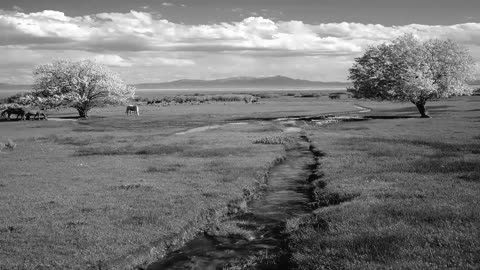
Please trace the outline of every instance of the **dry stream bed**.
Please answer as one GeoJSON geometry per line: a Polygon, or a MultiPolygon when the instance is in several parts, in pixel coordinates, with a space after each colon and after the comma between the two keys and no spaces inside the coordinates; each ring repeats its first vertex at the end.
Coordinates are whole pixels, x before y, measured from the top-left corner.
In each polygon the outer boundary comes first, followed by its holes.
{"type": "Polygon", "coordinates": [[[169,253],[160,260],[149,265],[145,269],[150,270],[175,269],[290,269],[290,253],[288,249],[288,222],[297,222],[304,217],[308,217],[312,210],[320,206],[325,206],[342,202],[342,200],[332,202],[326,197],[319,206],[318,199],[314,195],[315,186],[321,185],[320,157],[324,154],[313,146],[297,125],[309,125],[320,126],[341,121],[359,121],[365,119],[356,117],[321,116],[312,118],[293,119],[289,118],[275,119],[278,124],[283,126],[284,134],[292,140],[284,144],[286,152],[285,159],[270,169],[268,173],[266,184],[261,190],[259,196],[249,202],[240,212],[225,218],[199,234],[179,249],[169,253]]]}
{"type": "Polygon", "coordinates": [[[268,185],[263,191],[263,195],[258,199],[250,202],[244,212],[224,220],[224,223],[234,224],[242,229],[244,235],[215,235],[215,232],[205,232],[200,234],[180,249],[169,254],[163,259],[148,266],[148,270],[167,269],[217,269],[242,264],[254,263],[255,259],[263,257],[268,260],[258,262],[257,269],[276,269],[285,268],[285,264],[288,263],[288,255],[284,250],[286,246],[284,231],[286,220],[295,216],[305,214],[309,212],[308,182],[309,170],[315,162],[313,155],[306,142],[297,141],[294,145],[287,147],[285,160],[272,168],[268,176],[268,185]]]}

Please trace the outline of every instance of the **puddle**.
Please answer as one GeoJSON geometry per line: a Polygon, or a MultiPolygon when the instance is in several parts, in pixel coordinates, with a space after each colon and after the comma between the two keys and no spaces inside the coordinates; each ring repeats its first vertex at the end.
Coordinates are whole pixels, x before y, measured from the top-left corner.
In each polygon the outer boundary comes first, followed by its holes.
{"type": "Polygon", "coordinates": [[[176,135],[182,135],[196,132],[200,132],[212,129],[215,129],[221,127],[220,125],[209,125],[211,126],[206,126],[194,128],[181,132],[176,133],[176,135]]]}
{"type": "Polygon", "coordinates": [[[223,125],[212,125],[200,127],[194,128],[182,132],[174,133],[177,135],[181,135],[198,132],[202,132],[207,130],[214,129],[229,125],[244,125],[249,124],[246,122],[233,122],[235,123],[230,123],[223,125]]]}
{"type": "Polygon", "coordinates": [[[291,132],[298,132],[302,131],[302,129],[297,127],[288,127],[283,130],[283,131],[288,133],[291,132]]]}
{"type": "Polygon", "coordinates": [[[363,113],[372,111],[371,110],[371,109],[357,105],[353,106],[358,109],[359,109],[361,110],[357,112],[359,113],[363,113]]]}
{"type": "Polygon", "coordinates": [[[237,223],[239,227],[248,231],[248,236],[231,235],[227,236],[216,236],[203,233],[187,243],[184,247],[167,255],[163,259],[148,266],[146,270],[175,269],[225,269],[230,266],[234,269],[244,269],[237,265],[245,266],[245,262],[250,262],[247,269],[285,269],[289,257],[285,252],[285,236],[283,232],[286,220],[290,218],[308,213],[311,209],[309,203],[308,189],[309,185],[307,181],[312,164],[315,164],[315,159],[306,142],[299,142],[297,146],[287,149],[285,161],[275,166],[270,172],[268,178],[268,186],[261,197],[249,203],[246,212],[224,221],[226,223],[237,223]],[[251,264],[252,258],[266,256],[266,254],[278,256],[267,267],[261,263],[251,264]]]}
{"type": "Polygon", "coordinates": [[[49,117],[48,120],[49,121],[78,121],[78,119],[74,118],[53,118],[49,117]]]}
{"type": "Polygon", "coordinates": [[[331,115],[315,116],[307,117],[279,118],[272,120],[284,126],[284,132],[297,132],[301,130],[300,126],[310,126],[312,125],[317,126],[321,126],[340,122],[363,121],[367,120],[370,118],[352,114],[348,115],[339,116],[331,115]]]}

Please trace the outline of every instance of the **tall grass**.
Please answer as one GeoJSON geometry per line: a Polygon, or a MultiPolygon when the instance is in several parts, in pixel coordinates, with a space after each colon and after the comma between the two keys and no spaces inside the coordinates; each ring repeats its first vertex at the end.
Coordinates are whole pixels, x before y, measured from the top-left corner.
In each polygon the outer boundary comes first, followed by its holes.
{"type": "Polygon", "coordinates": [[[279,135],[273,135],[269,136],[266,136],[255,140],[254,143],[257,144],[289,144],[294,142],[294,139],[291,137],[279,135]]]}

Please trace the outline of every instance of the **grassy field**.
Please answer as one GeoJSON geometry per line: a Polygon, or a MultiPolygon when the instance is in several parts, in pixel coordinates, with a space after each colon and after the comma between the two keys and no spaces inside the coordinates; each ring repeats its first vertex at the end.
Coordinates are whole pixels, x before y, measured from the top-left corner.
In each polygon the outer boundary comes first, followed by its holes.
{"type": "Polygon", "coordinates": [[[320,207],[312,215],[297,223],[290,238],[290,244],[293,252],[292,259],[298,269],[480,269],[480,97],[461,97],[429,104],[431,119],[419,119],[415,107],[393,106],[388,103],[362,102],[358,104],[374,109],[369,114],[388,118],[413,116],[415,118],[381,119],[332,125],[321,129],[310,129],[307,133],[315,146],[325,154],[320,160],[318,176],[324,176],[315,181],[316,186],[312,194],[320,207]]]}
{"type": "Polygon", "coordinates": [[[293,264],[299,269],[477,269],[480,265],[480,204],[480,133],[480,97],[463,97],[427,104],[432,119],[419,119],[414,105],[346,100],[333,101],[324,96],[308,98],[281,95],[261,100],[260,104],[246,104],[242,102],[217,103],[205,105],[141,106],[140,117],[125,117],[124,106],[93,109],[89,120],[71,121],[76,114],[73,110],[51,111],[51,121],[0,121],[0,143],[13,143],[0,151],[0,269],[104,269],[109,266],[114,269],[140,264],[163,254],[168,245],[180,244],[198,229],[206,227],[220,216],[234,209],[250,192],[260,186],[268,169],[285,154],[283,147],[277,144],[263,144],[265,140],[283,140],[281,126],[265,119],[289,116],[314,115],[358,110],[355,104],[373,109],[369,114],[383,119],[328,125],[323,127],[302,125],[313,144],[325,155],[320,160],[318,176],[312,195],[318,207],[310,217],[295,222],[290,237],[293,264]]]}
{"type": "Polygon", "coordinates": [[[271,122],[247,120],[262,117],[280,117],[290,115],[321,114],[355,109],[351,101],[335,102],[325,99],[310,98],[298,99],[283,97],[264,101],[260,104],[222,103],[197,106],[184,105],[163,107],[142,105],[139,117],[124,115],[124,107],[97,108],[92,111],[90,119],[73,121],[75,110],[50,111],[50,121],[0,121],[0,142],[5,143],[10,140],[16,146],[12,149],[3,148],[0,154],[0,269],[102,269],[113,265],[113,269],[139,264],[161,255],[169,244],[181,243],[196,231],[232,209],[227,205],[244,200],[244,195],[260,185],[267,170],[285,154],[282,145],[269,145],[254,143],[265,137],[281,134],[282,130],[271,122]],[[216,127],[200,132],[188,132],[189,129],[205,126],[216,127]]]}

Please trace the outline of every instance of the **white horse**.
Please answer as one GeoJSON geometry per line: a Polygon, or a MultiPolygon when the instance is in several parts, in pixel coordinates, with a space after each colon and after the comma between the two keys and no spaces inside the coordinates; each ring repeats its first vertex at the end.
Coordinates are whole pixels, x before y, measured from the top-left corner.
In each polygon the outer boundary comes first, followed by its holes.
{"type": "Polygon", "coordinates": [[[128,105],[126,108],[126,114],[129,115],[132,113],[135,113],[136,116],[139,116],[139,106],[135,105],[128,105]]]}

